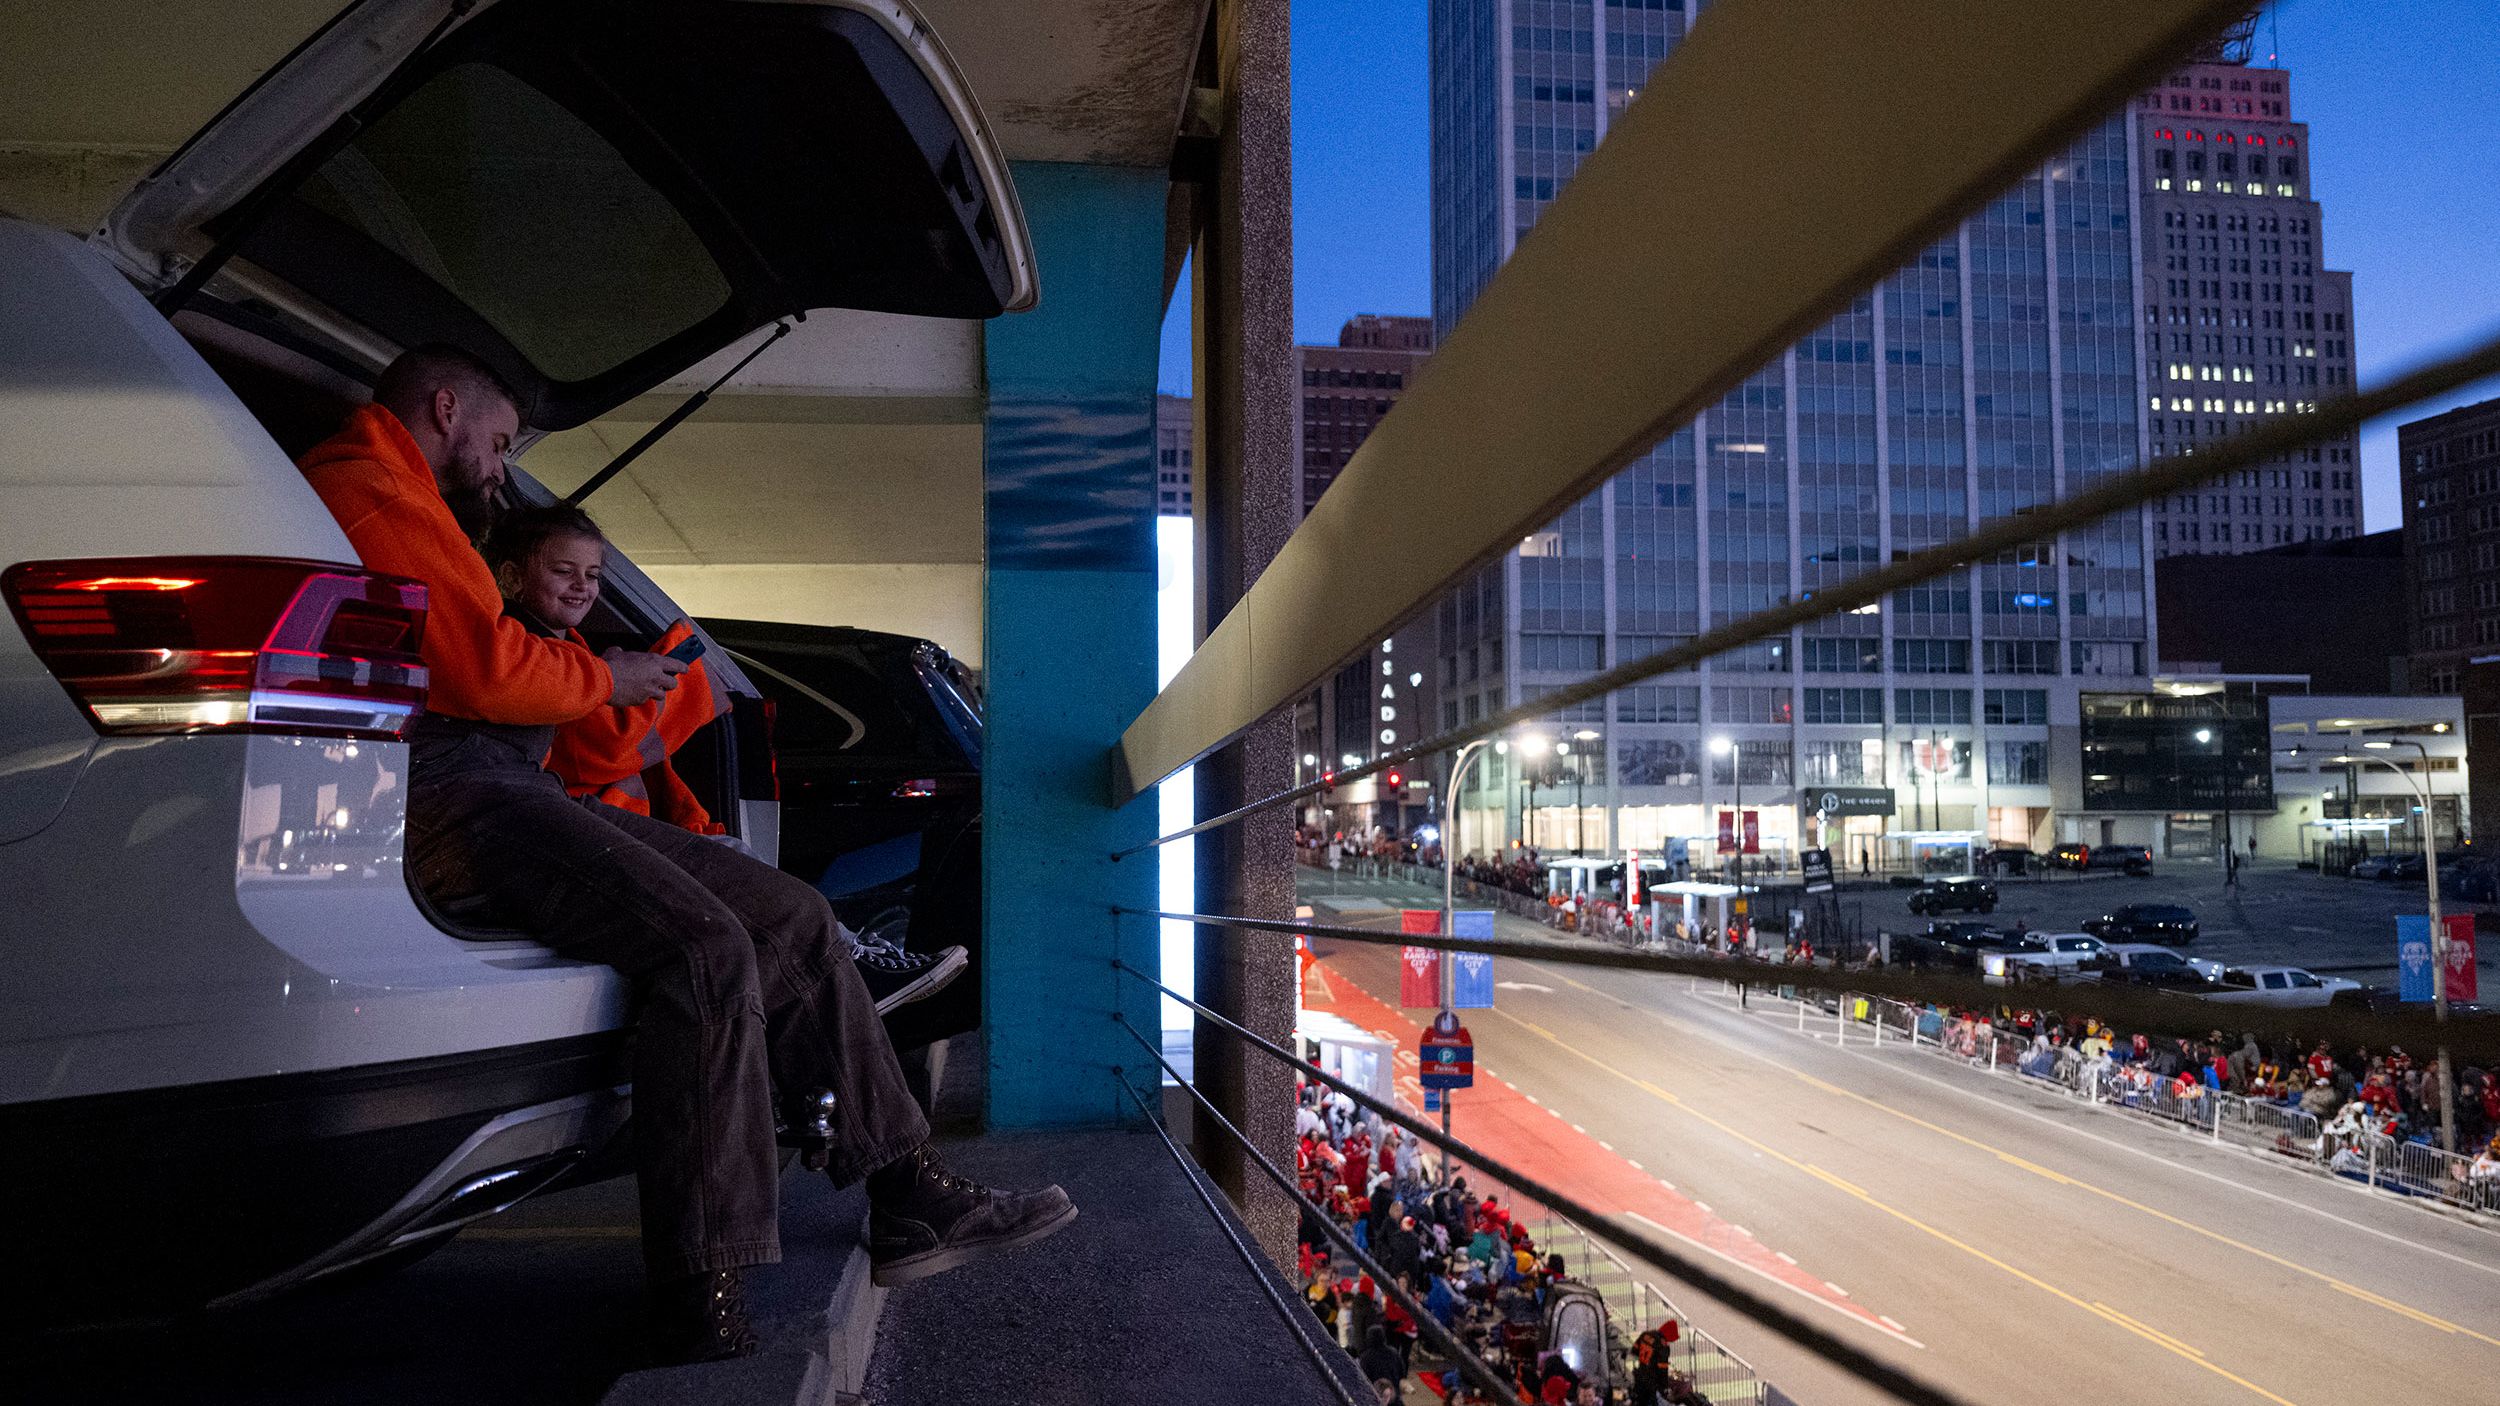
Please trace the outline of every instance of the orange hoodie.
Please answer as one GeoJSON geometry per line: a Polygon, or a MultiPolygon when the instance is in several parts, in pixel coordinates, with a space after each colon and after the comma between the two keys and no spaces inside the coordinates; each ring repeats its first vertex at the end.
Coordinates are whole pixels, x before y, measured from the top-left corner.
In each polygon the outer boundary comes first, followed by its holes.
{"type": "Polygon", "coordinates": [[[493,573],[465,535],[437,488],[432,470],[404,426],[385,408],[369,405],[355,411],[338,434],[311,449],[298,464],[369,568],[422,580],[430,592],[421,653],[432,674],[427,710],[477,721],[530,725],[570,722],[604,706],[614,688],[607,664],[579,642],[533,635],[519,620],[507,618],[493,573]]]}
{"type": "MultiPolygon", "coordinates": [[[[658,699],[634,707],[600,707],[558,729],[546,764],[575,796],[596,796],[601,802],[660,819],[700,834],[724,833],[669,763],[670,754],[726,708],[722,692],[700,658],[679,676],[677,688],[658,699]]],[[[655,654],[668,652],[692,634],[691,626],[680,621],[650,647],[655,654]]]]}

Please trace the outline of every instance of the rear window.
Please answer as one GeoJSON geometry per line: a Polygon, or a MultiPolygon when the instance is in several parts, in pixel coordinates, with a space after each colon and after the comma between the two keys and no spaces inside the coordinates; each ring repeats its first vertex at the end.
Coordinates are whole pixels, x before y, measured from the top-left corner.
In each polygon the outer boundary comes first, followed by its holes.
{"type": "Polygon", "coordinates": [[[436,339],[479,345],[470,311],[552,381],[577,382],[600,376],[723,309],[731,287],[705,246],[672,205],[588,124],[537,88],[491,63],[468,62],[436,74],[328,160],[284,201],[269,233],[280,238],[321,234],[332,249],[333,275],[370,282],[437,314],[436,339]]]}

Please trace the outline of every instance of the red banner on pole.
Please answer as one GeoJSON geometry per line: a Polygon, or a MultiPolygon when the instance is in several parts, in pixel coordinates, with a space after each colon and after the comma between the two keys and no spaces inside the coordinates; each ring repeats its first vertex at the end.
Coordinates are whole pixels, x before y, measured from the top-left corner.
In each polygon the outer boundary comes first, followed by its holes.
{"type": "Polygon", "coordinates": [[[1742,813],[1743,853],[1750,854],[1760,854],[1759,833],[1759,811],[1747,810],[1742,813]]]}
{"type": "Polygon", "coordinates": [[[1735,817],[1733,812],[1722,810],[1717,813],[1718,832],[1717,837],[1717,851],[1722,854],[1734,853],[1736,848],[1735,829],[1735,817]]]}
{"type": "Polygon", "coordinates": [[[2448,929],[2446,950],[2445,991],[2446,999],[2451,1002],[2472,1002],[2478,999],[2478,981],[2473,913],[2442,915],[2448,929]]]}
{"type": "MultiPolygon", "coordinates": [[[[1440,951],[1434,948],[1407,946],[1401,948],[1400,983],[1400,1004],[1404,1007],[1438,1008],[1440,1004],[1440,951]]],[[[1405,909],[1400,912],[1400,931],[1407,935],[1438,935],[1441,915],[1438,910],[1405,909]]]]}

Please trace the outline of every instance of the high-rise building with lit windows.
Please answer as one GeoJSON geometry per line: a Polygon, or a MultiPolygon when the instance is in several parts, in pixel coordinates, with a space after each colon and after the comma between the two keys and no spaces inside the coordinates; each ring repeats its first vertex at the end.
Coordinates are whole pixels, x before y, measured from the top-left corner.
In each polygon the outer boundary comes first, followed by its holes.
{"type": "MultiPolygon", "coordinates": [[[[2205,63],[2096,128],[1438,605],[1438,724],[1452,727],[2123,471],[2155,451],[2156,429],[2190,413],[2167,410],[2166,360],[2250,368],[2252,379],[2209,381],[2196,398],[2259,406],[2196,413],[2197,431],[2160,434],[2165,453],[2211,442],[2282,400],[2294,409],[2338,384],[2350,357],[2342,276],[2314,274],[2317,217],[2302,162],[2287,169],[2281,72],[2205,63]],[[2169,92],[2237,99],[2278,109],[2207,114],[2205,151],[2232,118],[2235,191],[2155,191],[2156,153],[2180,148],[2169,92]],[[2253,265],[2199,276],[2229,285],[2211,298],[2162,292],[2163,213],[2195,220],[2216,200],[2230,246],[2169,251],[2253,265]],[[2190,310],[2180,333],[2282,339],[2283,350],[2152,355],[2174,305],[2190,310]],[[2265,170],[2246,165],[2251,133],[2267,134],[2265,170]]],[[[1827,843],[1841,862],[1912,862],[1975,838],[2045,849],[2065,841],[2165,844],[2184,817],[2090,810],[2081,724],[2087,695],[2154,691],[2151,561],[2182,512],[2131,511],[1889,599],[1549,719],[1542,730],[1575,740],[1571,763],[1502,758],[1461,806],[1463,850],[1496,832],[1555,848],[1649,849],[1698,841],[1705,857],[1740,789],[1771,851],[1827,843]]],[[[1701,0],[1435,0],[1430,13],[1434,318],[1445,338],[1520,238],[1704,12],[1701,0]]],[[[2358,525],[2325,505],[2352,499],[2349,445],[2332,461],[2283,465],[2284,484],[2230,490],[2266,503],[2225,518],[2265,530],[2358,525]]]]}
{"type": "MultiPolygon", "coordinates": [[[[2310,196],[2311,162],[2306,124],[2291,119],[2288,72],[2213,62],[2191,65],[2136,101],[2130,122],[2142,213],[2143,353],[2152,454],[2190,454],[2266,419],[2302,412],[2352,385],[2351,274],[2325,269],[2322,209],[2310,196]]],[[[2243,552],[2360,534],[2357,435],[2348,432],[2219,483],[2155,503],[2151,512],[2154,555],[2243,552]]]]}

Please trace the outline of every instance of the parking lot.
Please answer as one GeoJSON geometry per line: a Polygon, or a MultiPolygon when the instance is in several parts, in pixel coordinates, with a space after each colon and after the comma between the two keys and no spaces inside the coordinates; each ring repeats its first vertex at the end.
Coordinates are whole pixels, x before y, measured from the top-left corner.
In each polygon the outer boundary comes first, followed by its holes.
{"type": "MultiPolygon", "coordinates": [[[[1987,920],[2003,926],[2020,921],[2039,931],[2075,931],[2087,920],[2130,902],[2172,903],[2195,912],[2202,928],[2193,955],[2231,961],[2281,962],[2380,984],[2395,981],[2395,916],[2424,912],[2423,884],[2322,877],[2283,861],[2243,864],[2236,889],[2226,889],[2216,861],[2157,861],[2150,877],[2059,873],[2043,878],[1996,878],[2000,903],[1987,920]]],[[[1896,931],[1922,931],[1929,919],[1910,914],[1906,900],[1912,889],[1853,889],[1840,895],[1842,913],[1854,925],[1896,931]]],[[[2481,964],[2486,993],[2493,978],[2491,956],[2485,951],[2481,964]]],[[[2442,909],[2451,912],[2488,907],[2449,902],[2442,909]]]]}

